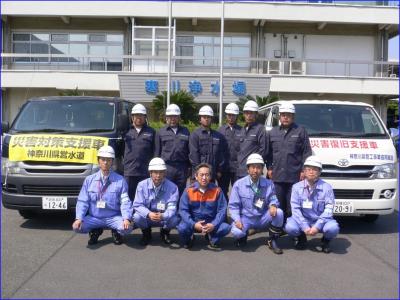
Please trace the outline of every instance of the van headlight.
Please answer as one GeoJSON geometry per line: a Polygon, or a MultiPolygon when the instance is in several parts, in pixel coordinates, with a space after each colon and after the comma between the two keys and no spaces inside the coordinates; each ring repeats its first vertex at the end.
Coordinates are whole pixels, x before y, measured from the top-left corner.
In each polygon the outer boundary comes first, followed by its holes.
{"type": "Polygon", "coordinates": [[[2,174],[20,174],[20,168],[17,161],[9,161],[9,159],[7,158],[2,157],[1,164],[2,162],[2,174]]]}
{"type": "Polygon", "coordinates": [[[387,164],[379,165],[374,167],[372,171],[374,175],[374,178],[381,179],[390,179],[395,178],[395,167],[394,163],[389,163],[387,164]]]}

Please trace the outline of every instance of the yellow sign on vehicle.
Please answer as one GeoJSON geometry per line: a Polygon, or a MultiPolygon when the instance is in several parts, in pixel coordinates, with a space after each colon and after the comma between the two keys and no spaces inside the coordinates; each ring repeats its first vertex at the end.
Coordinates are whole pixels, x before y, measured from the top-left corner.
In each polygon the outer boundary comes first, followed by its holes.
{"type": "Polygon", "coordinates": [[[23,134],[19,135],[13,135],[10,140],[9,149],[9,161],[47,161],[58,162],[91,163],[97,164],[97,150],[104,145],[108,145],[108,138],[92,136],[66,135],[39,134],[23,134]]]}

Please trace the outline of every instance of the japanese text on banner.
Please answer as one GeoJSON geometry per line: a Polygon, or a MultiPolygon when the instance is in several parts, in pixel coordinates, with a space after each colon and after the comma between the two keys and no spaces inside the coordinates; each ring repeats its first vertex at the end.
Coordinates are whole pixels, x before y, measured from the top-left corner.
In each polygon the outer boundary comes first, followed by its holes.
{"type": "Polygon", "coordinates": [[[42,161],[65,162],[90,163],[97,164],[97,150],[104,145],[108,145],[108,138],[92,136],[64,135],[23,134],[19,135],[12,135],[9,146],[9,157],[10,161],[42,161]]]}

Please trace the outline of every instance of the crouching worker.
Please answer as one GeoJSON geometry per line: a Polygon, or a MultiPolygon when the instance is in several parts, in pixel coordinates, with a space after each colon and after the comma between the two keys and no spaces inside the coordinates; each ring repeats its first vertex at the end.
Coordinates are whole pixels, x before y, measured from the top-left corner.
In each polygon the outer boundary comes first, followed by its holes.
{"type": "Polygon", "coordinates": [[[161,227],[160,234],[162,241],[166,244],[171,244],[170,234],[170,230],[176,227],[179,222],[179,218],[176,213],[179,194],[177,186],[171,181],[165,178],[167,168],[163,159],[159,158],[154,158],[150,161],[148,169],[150,173],[150,178],[141,181],[138,185],[133,205],[135,211],[134,216],[135,225],[141,228],[143,235],[140,243],[145,246],[151,242],[152,238],[151,227],[161,227]]]}
{"type": "Polygon", "coordinates": [[[99,236],[103,233],[103,229],[107,228],[111,229],[114,244],[119,245],[123,242],[122,236],[127,234],[132,231],[132,227],[131,220],[133,211],[131,202],[128,195],[128,187],[124,178],[111,169],[115,155],[114,149],[110,146],[102,146],[98,151],[98,160],[100,171],[87,177],[84,182],[77,200],[76,211],[76,219],[72,225],[74,231],[81,233],[89,233],[89,238],[88,245],[93,245],[97,243],[99,236]]]}
{"type": "Polygon", "coordinates": [[[205,163],[201,163],[195,169],[195,177],[196,181],[185,190],[181,197],[179,205],[179,213],[182,220],[177,227],[183,247],[187,249],[193,247],[194,237],[194,232],[203,234],[208,241],[208,248],[218,250],[220,249],[219,243],[220,239],[229,233],[231,226],[224,222],[226,215],[227,204],[222,190],[213,183],[210,183],[212,173],[211,166],[205,163]]]}
{"type": "Polygon", "coordinates": [[[283,220],[283,211],[278,208],[279,202],[275,194],[275,190],[273,182],[263,177],[264,160],[260,154],[251,154],[246,160],[248,176],[247,176],[236,181],[232,189],[229,202],[229,211],[233,222],[231,231],[236,240],[235,244],[239,247],[243,246],[247,243],[248,229],[269,229],[269,236],[265,244],[276,254],[282,254],[283,252],[279,247],[276,242],[282,232],[283,220]]]}
{"type": "Polygon", "coordinates": [[[332,188],[329,184],[319,178],[322,168],[321,161],[315,156],[309,156],[304,163],[304,170],[305,180],[299,182],[293,185],[291,197],[292,216],[286,222],[285,230],[290,236],[295,237],[295,249],[306,249],[307,236],[314,236],[319,232],[323,232],[323,237],[320,244],[314,249],[320,252],[329,253],[330,249],[329,243],[339,233],[339,225],[333,218],[334,200],[334,196],[332,188]]]}

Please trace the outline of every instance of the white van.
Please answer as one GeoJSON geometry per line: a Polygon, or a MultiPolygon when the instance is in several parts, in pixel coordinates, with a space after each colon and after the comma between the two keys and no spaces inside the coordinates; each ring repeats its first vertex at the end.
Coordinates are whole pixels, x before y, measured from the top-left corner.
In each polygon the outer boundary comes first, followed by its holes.
{"type": "MultiPolygon", "coordinates": [[[[309,135],[313,153],[321,158],[323,165],[321,177],[332,185],[336,199],[334,213],[338,215],[348,215],[363,216],[366,221],[374,222],[381,215],[393,213],[397,199],[397,177],[396,173],[397,155],[393,142],[381,119],[371,105],[359,102],[308,100],[291,101],[296,108],[295,121],[298,125],[305,127],[309,135]]],[[[261,119],[265,122],[266,130],[271,130],[273,126],[279,125],[279,106],[284,101],[277,101],[260,108],[261,119]]]]}

